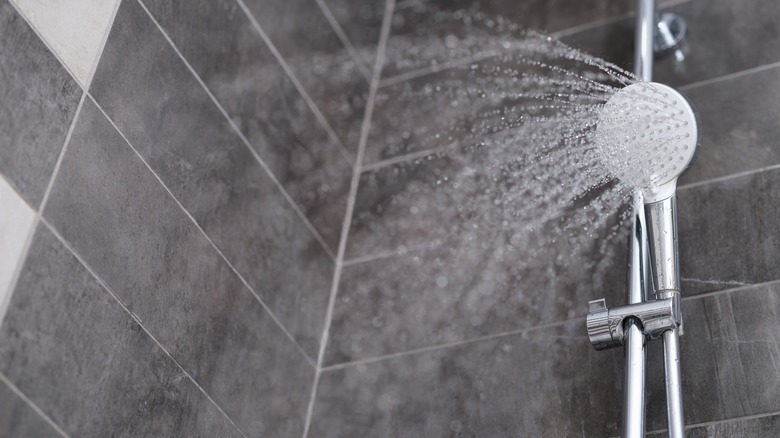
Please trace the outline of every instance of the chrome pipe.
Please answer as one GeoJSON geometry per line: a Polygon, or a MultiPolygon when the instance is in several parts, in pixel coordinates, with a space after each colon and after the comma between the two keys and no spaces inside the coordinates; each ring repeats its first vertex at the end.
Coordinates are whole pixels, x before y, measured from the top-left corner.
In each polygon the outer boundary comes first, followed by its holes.
{"type": "Polygon", "coordinates": [[[621,437],[626,438],[643,438],[645,434],[645,380],[646,354],[645,345],[646,341],[641,327],[635,319],[630,319],[625,326],[626,335],[624,347],[625,357],[625,384],[623,401],[622,424],[621,437]]]}
{"type": "MultiPolygon", "coordinates": [[[[650,261],[652,273],[653,289],[657,300],[673,297],[679,297],[680,278],[677,225],[676,194],[665,199],[645,205],[646,221],[650,224],[648,229],[650,261]]],[[[668,427],[670,438],[684,438],[684,417],[682,399],[682,388],[680,366],[679,336],[683,333],[682,317],[680,316],[678,328],[666,331],[663,335],[668,427]]]]}
{"type": "MultiPolygon", "coordinates": [[[[643,438],[645,434],[645,367],[646,363],[645,338],[641,327],[632,319],[626,324],[625,355],[625,381],[623,411],[622,434],[623,438],[643,438]]],[[[627,294],[627,304],[636,304],[646,301],[646,282],[647,240],[645,223],[642,212],[643,198],[641,191],[637,190],[634,194],[633,219],[633,227],[631,239],[629,275],[627,294]]],[[[654,28],[655,28],[655,0],[637,0],[637,15],[635,35],[635,47],[634,70],[639,77],[648,82],[652,81],[654,28]]]]}
{"type": "Polygon", "coordinates": [[[657,27],[656,16],[656,7],[655,0],[637,0],[636,5],[635,51],[634,58],[634,73],[646,82],[651,82],[653,66],[655,28],[657,27]]]}
{"type": "Polygon", "coordinates": [[[668,429],[670,438],[685,438],[681,380],[680,361],[679,336],[678,329],[666,331],[663,338],[664,348],[666,399],[667,397],[667,407],[668,429]]]}
{"type": "MultiPolygon", "coordinates": [[[[622,420],[622,438],[643,438],[645,433],[645,382],[646,352],[645,347],[646,341],[642,327],[634,317],[625,322],[625,341],[624,345],[625,361],[625,381],[622,420]]],[[[645,276],[647,256],[647,239],[643,206],[644,202],[642,191],[636,190],[633,197],[633,224],[630,242],[628,286],[626,296],[627,304],[638,304],[645,301],[645,276]]]]}

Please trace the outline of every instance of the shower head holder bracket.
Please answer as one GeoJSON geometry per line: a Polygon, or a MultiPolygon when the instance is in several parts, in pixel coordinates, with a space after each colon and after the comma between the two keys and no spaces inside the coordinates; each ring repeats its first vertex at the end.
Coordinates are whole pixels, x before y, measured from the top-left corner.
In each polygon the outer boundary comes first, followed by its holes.
{"type": "Polygon", "coordinates": [[[646,339],[652,340],[661,338],[664,332],[681,327],[682,322],[679,292],[668,293],[667,297],[644,302],[611,308],[607,308],[605,299],[594,300],[589,302],[589,311],[586,321],[589,339],[596,350],[603,350],[622,346],[625,338],[624,326],[626,321],[632,318],[641,324],[646,339]]]}

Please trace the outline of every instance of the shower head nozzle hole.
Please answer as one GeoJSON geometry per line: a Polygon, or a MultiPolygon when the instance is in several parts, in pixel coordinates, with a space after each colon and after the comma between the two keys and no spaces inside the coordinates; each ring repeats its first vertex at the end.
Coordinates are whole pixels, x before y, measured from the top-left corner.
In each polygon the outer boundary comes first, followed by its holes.
{"type": "Polygon", "coordinates": [[[652,188],[674,180],[687,166],[692,158],[698,139],[695,116],[687,100],[676,91],[664,85],[655,83],[636,83],[617,91],[601,108],[594,138],[595,149],[606,168],[623,182],[638,188],[652,188]]]}

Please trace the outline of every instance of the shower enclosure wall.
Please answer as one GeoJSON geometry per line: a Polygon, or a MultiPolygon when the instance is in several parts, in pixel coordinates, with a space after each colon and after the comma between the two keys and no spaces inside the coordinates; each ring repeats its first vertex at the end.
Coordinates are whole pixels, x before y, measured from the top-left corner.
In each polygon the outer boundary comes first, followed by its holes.
{"type": "MultiPolygon", "coordinates": [[[[0,327],[0,436],[139,435],[325,437],[402,436],[615,436],[620,434],[622,352],[595,352],[586,340],[582,300],[605,293],[609,303],[622,303],[626,261],[621,247],[610,260],[595,251],[579,266],[554,272],[556,245],[539,254],[538,265],[519,273],[513,261],[497,256],[511,244],[502,236],[437,246],[413,245],[429,239],[411,207],[436,205],[438,192],[426,190],[438,169],[457,169],[463,162],[421,159],[428,151],[398,148],[399,136],[427,123],[389,97],[420,90],[452,64],[409,61],[409,40],[457,35],[461,28],[440,28],[425,7],[479,9],[539,30],[630,69],[635,11],[630,1],[584,0],[528,1],[407,1],[275,0],[121,0],[109,17],[87,74],[66,53],[76,42],[49,29],[47,17],[28,0],[0,1],[0,199],[21,217],[11,234],[30,236],[13,262],[7,305],[0,327]],[[389,130],[402,119],[408,128],[389,130]]],[[[654,66],[654,80],[684,90],[700,112],[703,137],[697,164],[679,181],[678,208],[685,336],[681,337],[683,398],[687,436],[777,436],[780,429],[780,358],[776,335],[780,328],[780,225],[780,155],[777,151],[780,75],[779,5],[774,0],[685,0],[658,3],[685,18],[691,30],[683,64],[666,57],[654,66]]],[[[649,437],[667,435],[661,342],[647,343],[646,428],[649,437]]],[[[96,23],[76,6],[54,11],[86,30],[96,23]]],[[[415,109],[427,115],[445,112],[448,107],[434,100],[415,109]]]]}

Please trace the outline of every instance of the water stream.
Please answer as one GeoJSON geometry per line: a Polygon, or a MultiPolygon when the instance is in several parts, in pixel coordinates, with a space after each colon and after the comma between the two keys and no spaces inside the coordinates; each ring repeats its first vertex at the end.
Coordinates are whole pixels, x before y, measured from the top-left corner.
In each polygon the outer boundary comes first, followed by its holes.
{"type": "Polygon", "coordinates": [[[386,79],[378,94],[375,129],[383,134],[369,140],[380,143],[379,153],[367,153],[366,168],[381,168],[365,177],[362,184],[386,191],[383,201],[357,212],[355,220],[375,232],[389,234],[386,250],[400,252],[416,247],[463,239],[477,240],[500,233],[516,252],[508,256],[520,267],[531,263],[541,252],[556,246],[556,265],[582,263],[582,252],[596,250],[603,259],[622,246],[612,240],[626,238],[621,228],[625,226],[627,198],[637,184],[657,178],[657,167],[646,164],[667,158],[679,139],[668,135],[674,125],[682,123],[672,111],[670,97],[656,93],[639,94],[629,105],[604,105],[617,90],[640,81],[637,77],[615,65],[572,48],[552,38],[501,19],[470,11],[427,11],[432,25],[419,35],[396,36],[387,51],[386,79]],[[609,123],[608,135],[595,136],[598,123],[609,123]],[[641,106],[655,111],[635,112],[641,106]]]}

